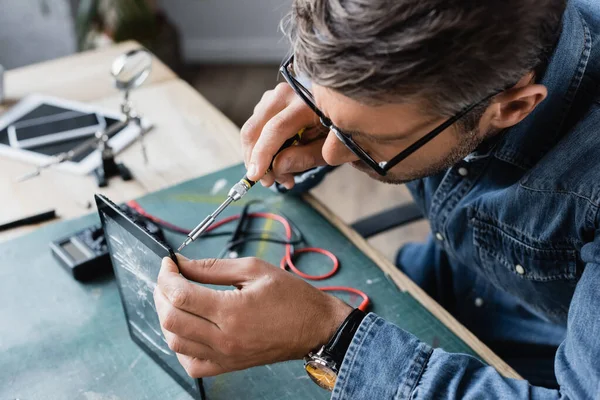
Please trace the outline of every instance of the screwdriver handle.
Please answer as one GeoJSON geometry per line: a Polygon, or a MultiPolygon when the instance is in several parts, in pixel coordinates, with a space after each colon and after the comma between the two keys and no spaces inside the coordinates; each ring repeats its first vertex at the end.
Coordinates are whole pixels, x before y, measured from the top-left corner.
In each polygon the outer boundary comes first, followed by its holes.
{"type": "MultiPolygon", "coordinates": [[[[270,166],[267,170],[266,173],[270,172],[272,169],[274,160],[279,153],[288,148],[296,144],[300,141],[305,130],[303,127],[296,135],[289,139],[284,142],[284,143],[274,156],[270,166]]],[[[242,179],[248,186],[248,188],[252,188],[257,182],[251,180],[245,175],[242,179]]]]}

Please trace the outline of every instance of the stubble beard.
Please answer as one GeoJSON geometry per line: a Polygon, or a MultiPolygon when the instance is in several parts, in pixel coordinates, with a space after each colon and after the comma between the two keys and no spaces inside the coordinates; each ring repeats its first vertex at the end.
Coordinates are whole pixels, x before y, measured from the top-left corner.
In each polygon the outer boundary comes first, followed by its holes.
{"type": "MultiPolygon", "coordinates": [[[[493,136],[496,132],[491,131],[482,135],[478,134],[478,129],[461,133],[461,139],[456,147],[451,150],[450,154],[446,157],[422,168],[409,171],[395,172],[393,167],[385,177],[380,175],[362,161],[358,161],[351,163],[353,167],[365,173],[374,179],[384,183],[396,185],[403,184],[419,179],[435,175],[452,167],[462,160],[479,147],[484,140],[493,136]]],[[[397,165],[401,166],[402,162],[397,165]]]]}

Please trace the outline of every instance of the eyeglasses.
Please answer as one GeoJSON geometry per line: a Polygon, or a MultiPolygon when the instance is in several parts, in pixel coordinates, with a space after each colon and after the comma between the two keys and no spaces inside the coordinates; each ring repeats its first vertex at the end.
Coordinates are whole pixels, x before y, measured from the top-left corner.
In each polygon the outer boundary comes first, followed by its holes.
{"type": "Polygon", "coordinates": [[[335,126],[332,122],[317,106],[312,94],[295,76],[293,65],[294,56],[292,54],[285,62],[280,69],[281,74],[297,95],[301,97],[306,104],[315,112],[323,126],[334,133],[337,138],[354,154],[362,161],[373,169],[381,176],[385,176],[389,170],[408,157],[436,137],[442,132],[466,115],[475,108],[506,89],[498,90],[478,102],[468,106],[416,141],[390,160],[378,162],[372,157],[352,139],[351,135],[345,133],[335,126]]]}

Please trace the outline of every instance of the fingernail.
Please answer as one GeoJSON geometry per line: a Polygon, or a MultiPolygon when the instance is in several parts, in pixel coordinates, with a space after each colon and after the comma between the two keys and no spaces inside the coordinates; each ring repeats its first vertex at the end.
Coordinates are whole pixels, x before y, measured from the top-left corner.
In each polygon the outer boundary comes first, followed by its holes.
{"type": "Polygon", "coordinates": [[[257,168],[255,164],[254,163],[250,163],[250,164],[247,171],[248,177],[251,179],[253,179],[257,173],[257,168]]]}
{"type": "Polygon", "coordinates": [[[292,182],[287,182],[282,185],[288,190],[290,190],[294,187],[294,183],[292,182]]]}
{"type": "Polygon", "coordinates": [[[272,186],[273,184],[272,182],[268,181],[265,179],[261,179],[260,182],[262,186],[268,188],[272,186]]]}

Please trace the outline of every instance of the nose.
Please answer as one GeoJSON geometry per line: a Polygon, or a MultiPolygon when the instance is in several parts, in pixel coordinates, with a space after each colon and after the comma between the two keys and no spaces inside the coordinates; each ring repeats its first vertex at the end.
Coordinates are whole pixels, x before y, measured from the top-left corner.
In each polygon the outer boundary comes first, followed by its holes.
{"type": "Polygon", "coordinates": [[[336,137],[334,132],[330,131],[328,135],[322,148],[322,154],[323,158],[328,165],[336,166],[356,161],[360,159],[351,151],[336,137]]]}

